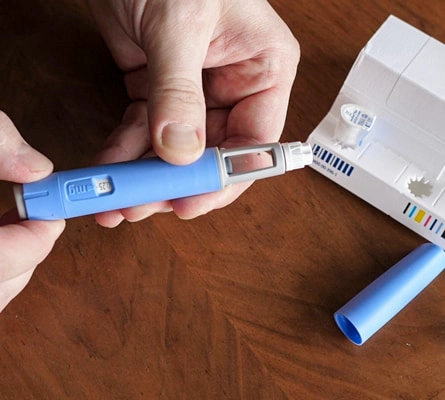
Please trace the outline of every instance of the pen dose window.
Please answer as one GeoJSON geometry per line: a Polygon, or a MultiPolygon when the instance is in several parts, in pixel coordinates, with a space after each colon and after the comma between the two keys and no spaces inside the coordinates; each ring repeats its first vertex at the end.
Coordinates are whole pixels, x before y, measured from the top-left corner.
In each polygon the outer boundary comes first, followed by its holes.
{"type": "Polygon", "coordinates": [[[227,170],[229,174],[240,174],[272,167],[274,166],[274,159],[271,151],[256,151],[255,152],[238,155],[230,156],[225,159],[227,170]]]}
{"type": "Polygon", "coordinates": [[[96,178],[93,180],[94,184],[95,191],[98,196],[102,195],[111,194],[114,190],[113,184],[111,178],[107,177],[102,177],[104,178],[96,178]]]}

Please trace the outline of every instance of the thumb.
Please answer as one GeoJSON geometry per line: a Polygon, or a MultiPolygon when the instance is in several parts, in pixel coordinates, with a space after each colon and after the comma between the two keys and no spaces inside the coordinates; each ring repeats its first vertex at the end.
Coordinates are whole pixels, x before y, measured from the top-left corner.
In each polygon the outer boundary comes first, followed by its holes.
{"type": "Polygon", "coordinates": [[[214,25],[208,11],[204,10],[192,10],[196,2],[179,2],[175,10],[166,5],[166,9],[155,15],[145,14],[146,20],[142,25],[142,45],[147,57],[148,79],[147,108],[149,129],[154,150],[163,159],[174,164],[185,164],[195,161],[203,152],[205,145],[205,124],[206,108],[202,85],[202,69],[209,45],[214,25]],[[195,18],[197,13],[201,14],[201,18],[195,18]],[[203,13],[207,13],[204,18],[203,13]]]}
{"type": "Polygon", "coordinates": [[[4,112],[0,111],[0,179],[14,182],[23,183],[41,179],[48,175],[52,170],[53,166],[50,160],[26,143],[10,119],[4,112]]]}

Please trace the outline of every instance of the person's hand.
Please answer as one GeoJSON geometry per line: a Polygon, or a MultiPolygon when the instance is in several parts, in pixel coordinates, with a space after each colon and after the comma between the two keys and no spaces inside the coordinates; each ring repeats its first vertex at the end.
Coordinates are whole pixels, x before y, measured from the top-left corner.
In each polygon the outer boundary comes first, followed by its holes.
{"type": "MultiPolygon", "coordinates": [[[[25,287],[37,265],[46,257],[51,250],[55,241],[63,230],[65,225],[65,221],[20,221],[16,211],[11,211],[0,218],[0,312],[25,287]]],[[[49,160],[26,143],[6,114],[0,111],[0,180],[24,183],[43,178],[52,172],[52,164],[49,160]]]]}
{"type": "MultiPolygon", "coordinates": [[[[151,150],[166,161],[175,164],[186,164],[195,161],[207,146],[234,147],[277,141],[283,129],[290,93],[300,55],[298,43],[284,23],[265,0],[185,0],[107,0],[101,1],[89,0],[92,12],[116,62],[125,73],[125,83],[132,102],[126,111],[121,124],[109,138],[99,158],[100,164],[140,158],[151,150]]],[[[237,198],[251,183],[232,185],[219,192],[99,214],[95,217],[100,225],[112,227],[118,224],[125,218],[130,221],[140,220],[156,212],[173,210],[180,218],[192,218],[228,204],[237,198]]]]}

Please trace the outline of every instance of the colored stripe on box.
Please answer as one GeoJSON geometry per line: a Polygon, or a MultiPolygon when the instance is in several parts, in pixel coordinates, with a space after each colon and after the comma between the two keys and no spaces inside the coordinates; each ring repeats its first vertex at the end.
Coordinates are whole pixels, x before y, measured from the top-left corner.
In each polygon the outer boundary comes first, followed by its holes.
{"type": "Polygon", "coordinates": [[[427,229],[432,232],[436,234],[441,234],[441,237],[445,239],[445,231],[444,229],[445,223],[439,220],[431,214],[421,208],[410,202],[405,206],[405,207],[402,213],[409,218],[422,225],[427,229]]]}

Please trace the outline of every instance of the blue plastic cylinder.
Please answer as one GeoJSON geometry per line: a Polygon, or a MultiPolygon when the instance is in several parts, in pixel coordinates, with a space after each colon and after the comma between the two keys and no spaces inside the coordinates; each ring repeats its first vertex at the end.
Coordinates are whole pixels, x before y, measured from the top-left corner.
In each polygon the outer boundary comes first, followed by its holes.
{"type": "Polygon", "coordinates": [[[357,345],[361,345],[389,321],[413,299],[434,279],[445,269],[445,253],[440,247],[433,244],[428,243],[419,247],[412,252],[388,270],[337,311],[333,315],[338,326],[348,339],[357,345]]]}
{"type": "Polygon", "coordinates": [[[221,190],[222,184],[219,167],[219,161],[216,148],[210,148],[205,150],[201,158],[191,164],[180,166],[170,164],[156,157],[126,162],[98,166],[54,173],[42,180],[35,182],[23,184],[22,195],[27,218],[31,220],[35,219],[50,220],[69,218],[140,205],[165,200],[169,200],[221,190]]]}

